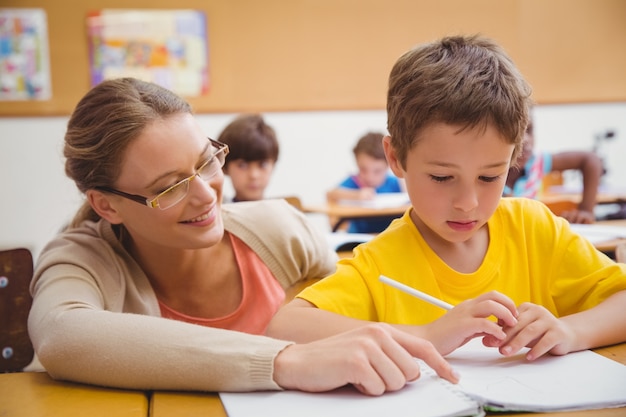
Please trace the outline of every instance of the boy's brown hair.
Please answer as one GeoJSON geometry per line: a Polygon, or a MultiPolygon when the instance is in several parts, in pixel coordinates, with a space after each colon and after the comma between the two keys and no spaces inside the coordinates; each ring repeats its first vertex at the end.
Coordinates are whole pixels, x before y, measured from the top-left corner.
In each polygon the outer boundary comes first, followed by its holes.
{"type": "Polygon", "coordinates": [[[242,114],[236,117],[232,122],[228,124],[220,134],[217,140],[229,145],[229,153],[226,157],[224,168],[226,171],[228,164],[234,160],[242,159],[249,162],[267,160],[277,161],[279,154],[279,145],[275,131],[272,127],[267,124],[261,114],[254,113],[250,114],[242,114]]]}
{"type": "Polygon", "coordinates": [[[388,128],[391,138],[391,143],[397,154],[398,159],[404,168],[408,151],[414,146],[424,128],[434,123],[442,123],[458,126],[460,130],[477,127],[484,128],[489,124],[493,125],[507,142],[515,145],[513,162],[520,153],[526,127],[529,121],[529,114],[531,89],[504,50],[492,40],[478,35],[445,37],[435,42],[420,45],[402,55],[394,65],[390,74],[387,102],[388,128]]]}
{"type": "Polygon", "coordinates": [[[382,160],[386,160],[382,143],[382,140],[384,136],[382,133],[374,132],[368,132],[357,141],[357,143],[353,149],[354,156],[356,157],[360,154],[364,154],[369,156],[375,159],[382,160]]]}

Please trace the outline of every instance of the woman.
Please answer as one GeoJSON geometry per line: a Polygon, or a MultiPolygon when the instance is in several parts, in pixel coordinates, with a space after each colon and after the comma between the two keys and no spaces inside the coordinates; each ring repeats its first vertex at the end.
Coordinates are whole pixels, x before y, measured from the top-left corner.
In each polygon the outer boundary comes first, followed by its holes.
{"type": "Polygon", "coordinates": [[[240,391],[274,389],[328,390],[350,383],[367,394],[377,394],[399,388],[420,374],[412,355],[422,357],[447,379],[456,380],[450,367],[430,344],[383,326],[373,326],[319,342],[299,345],[262,336],[271,317],[284,299],[284,289],[300,279],[322,277],[334,269],[335,255],[303,215],[281,200],[242,203],[221,207],[223,176],[221,170],[228,147],[204,136],[187,103],[173,93],[154,84],[128,78],[103,82],[91,90],[79,103],[69,121],[65,141],[66,173],[86,196],[86,202],[69,227],[46,246],[39,257],[31,287],[33,304],[29,318],[29,330],[37,356],[52,377],[120,388],[222,391],[240,391]]]}

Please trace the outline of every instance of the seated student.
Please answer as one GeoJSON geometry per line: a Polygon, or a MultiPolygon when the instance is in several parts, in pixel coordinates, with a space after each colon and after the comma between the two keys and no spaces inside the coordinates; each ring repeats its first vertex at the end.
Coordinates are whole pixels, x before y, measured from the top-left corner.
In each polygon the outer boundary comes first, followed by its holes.
{"type": "Polygon", "coordinates": [[[540,196],[544,176],[551,172],[558,172],[572,169],[581,170],[583,182],[582,198],[577,210],[567,211],[559,214],[571,223],[593,223],[595,219],[594,209],[600,181],[603,171],[603,165],[601,160],[595,153],[588,151],[570,151],[553,153],[533,151],[535,145],[532,119],[526,130],[523,150],[515,165],[510,166],[504,191],[504,196],[514,196],[536,198],[540,196]]]}
{"type": "MultiPolygon", "coordinates": [[[[331,203],[335,203],[341,200],[372,200],[379,193],[405,192],[404,185],[396,176],[389,172],[389,166],[385,157],[382,141],[384,134],[376,132],[369,132],[359,139],[353,150],[356,164],[358,168],[358,173],[348,177],[335,188],[327,192],[327,200],[331,203]]],[[[378,233],[384,230],[395,217],[390,217],[381,219],[353,220],[349,222],[348,233],[378,233]]]]}
{"type": "Polygon", "coordinates": [[[264,194],[269,182],[279,155],[279,144],[274,129],[266,124],[261,114],[245,114],[237,117],[222,131],[217,140],[228,145],[230,150],[223,167],[224,173],[230,177],[235,194],[232,198],[232,202],[260,200],[264,198],[264,194]]]}
{"type": "Polygon", "coordinates": [[[530,89],[508,56],[495,42],[480,36],[454,36],[416,47],[399,58],[390,73],[387,103],[389,136],[384,141],[386,156],[394,173],[404,179],[413,206],[383,232],[354,249],[354,257],[340,260],[336,272],[302,291],[295,300],[280,309],[269,324],[268,335],[289,340],[310,341],[375,322],[385,322],[408,333],[429,339],[444,356],[476,336],[508,357],[529,346],[526,356],[531,361],[549,352],[557,355],[626,341],[626,265],[614,262],[573,231],[567,221],[554,215],[540,202],[526,198],[501,198],[509,166],[521,150],[529,113],[530,89]],[[381,274],[454,305],[449,311],[423,301],[379,281],[381,274]]]}
{"type": "Polygon", "coordinates": [[[205,136],[186,102],[165,88],[131,78],[102,81],[82,98],[70,118],[65,139],[66,172],[88,199],[70,226],[51,241],[39,256],[31,285],[33,300],[28,326],[37,357],[53,378],[106,386],[134,389],[237,391],[289,389],[324,391],[351,383],[368,395],[401,388],[407,381],[418,377],[420,371],[411,356],[422,357],[448,379],[457,380],[449,365],[429,343],[386,326],[373,327],[310,344],[296,344],[262,336],[271,317],[283,301],[286,287],[301,279],[322,277],[334,270],[336,256],[317,229],[300,212],[280,200],[221,205],[223,179],[222,166],[229,147],[205,136]],[[385,371],[393,366],[398,372],[385,371]]]}

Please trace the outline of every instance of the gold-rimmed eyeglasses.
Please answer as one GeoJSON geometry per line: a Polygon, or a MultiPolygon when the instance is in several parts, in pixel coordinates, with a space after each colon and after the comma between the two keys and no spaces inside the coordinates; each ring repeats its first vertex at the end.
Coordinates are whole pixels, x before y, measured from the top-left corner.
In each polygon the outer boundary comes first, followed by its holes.
{"type": "Polygon", "coordinates": [[[178,182],[152,198],[128,193],[106,186],[95,187],[97,190],[118,195],[146,206],[163,210],[170,208],[184,199],[188,192],[189,188],[189,183],[198,176],[204,180],[207,181],[214,177],[222,168],[225,162],[225,158],[229,151],[228,145],[210,138],[207,138],[216,150],[209,159],[208,159],[198,168],[194,174],[178,182]]]}

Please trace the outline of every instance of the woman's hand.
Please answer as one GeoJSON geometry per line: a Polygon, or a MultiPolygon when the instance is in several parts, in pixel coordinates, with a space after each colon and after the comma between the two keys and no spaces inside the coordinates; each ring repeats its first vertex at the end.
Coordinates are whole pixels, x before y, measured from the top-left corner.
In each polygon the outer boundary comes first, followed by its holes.
{"type": "Polygon", "coordinates": [[[304,344],[296,344],[288,346],[276,357],[274,367],[274,379],[277,384],[286,389],[296,389],[304,391],[317,392],[331,390],[351,383],[361,392],[370,395],[380,395],[388,391],[395,391],[404,387],[407,382],[415,380],[420,377],[420,368],[415,358],[421,358],[442,377],[453,383],[458,382],[458,376],[430,342],[404,332],[382,323],[374,323],[327,338],[304,344]]]}

